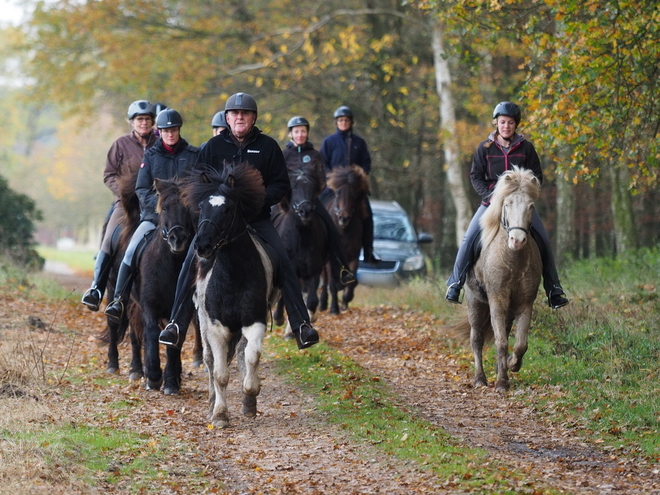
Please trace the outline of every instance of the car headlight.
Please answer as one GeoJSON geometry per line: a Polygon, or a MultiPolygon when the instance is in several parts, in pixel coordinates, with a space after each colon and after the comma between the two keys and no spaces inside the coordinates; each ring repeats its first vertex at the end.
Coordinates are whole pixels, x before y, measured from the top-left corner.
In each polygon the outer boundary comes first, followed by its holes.
{"type": "Polygon", "coordinates": [[[415,255],[407,258],[404,262],[402,266],[402,271],[415,271],[421,269],[424,265],[425,261],[423,255],[415,255]]]}

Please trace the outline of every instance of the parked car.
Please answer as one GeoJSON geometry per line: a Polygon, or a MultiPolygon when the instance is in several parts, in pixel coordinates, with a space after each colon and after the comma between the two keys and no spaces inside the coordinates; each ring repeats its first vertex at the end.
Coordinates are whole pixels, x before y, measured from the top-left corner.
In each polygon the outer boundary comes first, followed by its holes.
{"type": "Polygon", "coordinates": [[[371,200],[374,223],[374,251],[381,259],[377,264],[365,263],[361,252],[357,274],[358,282],[369,286],[391,288],[398,286],[401,282],[414,277],[424,277],[427,271],[425,258],[420,248],[420,244],[427,244],[432,242],[433,238],[430,234],[421,232],[418,236],[405,210],[395,201],[371,200]]]}

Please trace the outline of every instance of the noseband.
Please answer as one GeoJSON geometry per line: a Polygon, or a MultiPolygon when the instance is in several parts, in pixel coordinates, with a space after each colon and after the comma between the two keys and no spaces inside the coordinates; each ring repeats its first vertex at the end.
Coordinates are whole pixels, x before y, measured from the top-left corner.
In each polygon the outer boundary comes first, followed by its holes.
{"type": "Polygon", "coordinates": [[[531,221],[527,228],[516,226],[509,226],[509,221],[506,213],[507,209],[507,205],[504,205],[502,215],[501,224],[506,231],[508,235],[512,230],[520,230],[524,232],[529,235],[531,227],[531,221]]]}
{"type": "Polygon", "coordinates": [[[335,215],[339,218],[341,213],[345,213],[350,217],[348,218],[352,217],[353,213],[355,209],[355,205],[351,210],[341,209],[339,208],[337,202],[338,196],[336,193],[335,196],[333,203],[333,207],[335,215]]]}
{"type": "Polygon", "coordinates": [[[179,230],[181,231],[183,235],[187,237],[189,236],[189,232],[182,226],[177,224],[177,225],[172,226],[170,229],[166,229],[164,226],[161,231],[163,240],[165,241],[169,241],[170,237],[171,236],[172,236],[174,231],[179,230]]]}
{"type": "Polygon", "coordinates": [[[312,213],[313,211],[314,213],[316,205],[311,201],[306,199],[298,203],[293,203],[292,206],[294,212],[300,216],[302,216],[303,210],[302,212],[302,207],[306,204],[310,205],[311,211],[312,213]]]}

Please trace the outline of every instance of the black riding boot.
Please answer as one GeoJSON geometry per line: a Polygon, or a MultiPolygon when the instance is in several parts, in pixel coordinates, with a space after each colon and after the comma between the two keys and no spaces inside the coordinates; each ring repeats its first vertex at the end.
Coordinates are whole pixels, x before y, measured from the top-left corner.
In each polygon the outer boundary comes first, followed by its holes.
{"type": "Polygon", "coordinates": [[[125,310],[128,304],[132,287],[133,276],[132,271],[130,266],[122,262],[119,269],[114,300],[106,307],[105,314],[107,317],[117,322],[121,321],[125,314],[125,310]]]}
{"type": "Polygon", "coordinates": [[[94,266],[94,279],[90,288],[86,291],[82,297],[81,302],[94,312],[98,311],[103,298],[112,264],[112,259],[111,255],[103,251],[99,251],[94,266]]]}
{"type": "Polygon", "coordinates": [[[544,289],[548,299],[548,305],[555,310],[565,306],[569,303],[561,286],[553,257],[549,246],[543,241],[543,237],[532,227],[531,232],[533,237],[539,248],[543,267],[542,271],[543,283],[544,289]]]}
{"type": "Polygon", "coordinates": [[[459,248],[452,273],[447,282],[448,287],[445,298],[448,301],[457,304],[461,304],[461,300],[460,296],[462,287],[464,286],[469,269],[476,261],[480,252],[480,230],[471,231],[469,228],[459,248]]]}
{"type": "Polygon", "coordinates": [[[194,248],[196,236],[191,243],[185,259],[178,276],[174,301],[170,320],[164,329],[160,332],[159,339],[159,343],[179,348],[183,342],[179,342],[182,331],[187,329],[194,314],[194,307],[191,299],[194,289],[190,281],[191,269],[195,254],[194,248]]]}

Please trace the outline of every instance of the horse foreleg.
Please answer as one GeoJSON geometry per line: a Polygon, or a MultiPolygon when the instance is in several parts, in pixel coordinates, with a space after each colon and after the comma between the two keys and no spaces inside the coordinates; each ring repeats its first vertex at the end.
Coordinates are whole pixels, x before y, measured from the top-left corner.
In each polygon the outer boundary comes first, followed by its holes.
{"type": "Polygon", "coordinates": [[[257,397],[260,392],[260,379],[257,372],[262,350],[262,344],[265,336],[266,326],[262,323],[257,322],[250,326],[243,328],[243,335],[246,341],[242,355],[238,360],[243,362],[242,370],[243,376],[243,391],[242,412],[245,417],[255,417],[257,413],[257,397]]]}
{"type": "Polygon", "coordinates": [[[318,317],[317,311],[319,304],[319,299],[317,293],[319,282],[319,277],[317,276],[305,280],[304,289],[306,293],[306,306],[309,312],[310,320],[312,323],[316,321],[318,317]]]}
{"type": "Polygon", "coordinates": [[[321,292],[319,298],[319,311],[326,311],[328,308],[328,275],[327,264],[325,268],[324,268],[320,278],[321,282],[321,292]]]}
{"type": "Polygon", "coordinates": [[[145,311],[143,309],[143,341],[145,357],[144,369],[146,378],[145,385],[146,390],[160,390],[163,383],[163,376],[160,359],[160,350],[158,340],[160,329],[158,322],[145,311]]]}
{"type": "Polygon", "coordinates": [[[226,397],[226,390],[229,379],[229,364],[227,359],[231,334],[229,329],[221,325],[215,325],[209,324],[208,329],[204,332],[207,345],[204,352],[205,358],[205,363],[209,371],[209,380],[210,402],[212,396],[214,400],[211,404],[210,420],[213,426],[221,428],[225,428],[229,426],[229,422],[226,397]],[[211,358],[207,357],[207,353],[212,353],[211,358]]]}
{"type": "MultiPolygon", "coordinates": [[[[132,356],[129,374],[129,380],[134,381],[138,381],[144,377],[144,373],[142,355],[142,346],[140,340],[137,335],[135,330],[132,325],[129,330],[130,334],[132,356]]],[[[122,321],[121,325],[128,324],[123,322],[122,321]]]]}
{"type": "Polygon", "coordinates": [[[108,364],[106,369],[106,373],[115,374],[119,373],[118,341],[118,324],[113,322],[108,319],[108,333],[109,335],[108,350],[107,354],[108,358],[108,364]]]}
{"type": "Polygon", "coordinates": [[[491,306],[491,319],[495,340],[495,344],[497,356],[497,377],[495,385],[495,391],[502,393],[508,391],[509,385],[507,361],[508,357],[508,334],[506,318],[505,316],[506,312],[505,308],[499,308],[491,306]]]}
{"type": "Polygon", "coordinates": [[[522,365],[524,355],[528,348],[528,334],[531,323],[532,309],[532,305],[529,305],[518,318],[516,325],[516,339],[513,352],[508,359],[508,369],[513,372],[518,372],[522,365]]]}

